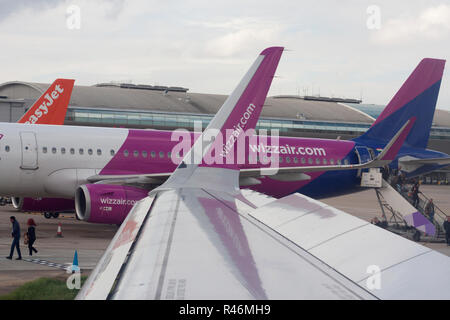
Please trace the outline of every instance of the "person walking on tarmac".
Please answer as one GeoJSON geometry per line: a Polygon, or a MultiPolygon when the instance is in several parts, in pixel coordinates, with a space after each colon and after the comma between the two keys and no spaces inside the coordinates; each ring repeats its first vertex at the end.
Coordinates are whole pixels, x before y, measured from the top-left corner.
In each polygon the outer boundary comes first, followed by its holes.
{"type": "Polygon", "coordinates": [[[31,257],[33,252],[38,253],[38,252],[33,246],[33,245],[36,240],[36,234],[35,230],[36,224],[34,220],[34,219],[31,218],[27,220],[28,230],[26,234],[28,239],[27,244],[28,244],[29,254],[31,257]]]}
{"type": "Polygon", "coordinates": [[[443,223],[444,230],[445,230],[447,246],[450,246],[450,216],[447,216],[447,220],[443,223]]]}
{"type": "Polygon", "coordinates": [[[10,216],[10,220],[12,224],[12,233],[13,241],[11,246],[10,255],[6,258],[10,260],[12,259],[15,247],[17,249],[18,257],[16,260],[21,260],[22,258],[20,248],[20,226],[18,222],[14,216],[10,216]]]}

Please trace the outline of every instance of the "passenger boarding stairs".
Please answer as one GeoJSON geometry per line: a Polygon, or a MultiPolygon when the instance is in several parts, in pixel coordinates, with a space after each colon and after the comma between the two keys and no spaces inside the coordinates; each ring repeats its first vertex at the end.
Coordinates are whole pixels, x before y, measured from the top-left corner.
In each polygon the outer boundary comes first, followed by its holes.
{"type": "MultiPolygon", "coordinates": [[[[445,237],[445,231],[443,227],[443,224],[447,219],[448,214],[444,213],[434,202],[434,208],[435,213],[433,219],[433,223],[436,229],[436,237],[444,239],[445,237]]],[[[425,213],[425,208],[427,204],[430,200],[425,194],[419,191],[419,203],[417,207],[418,211],[425,217],[430,221],[431,221],[429,217],[425,213]]],[[[414,201],[408,196],[408,192],[402,189],[401,195],[411,203],[414,201]]]]}
{"type": "Polygon", "coordinates": [[[397,185],[394,189],[387,181],[382,180],[382,188],[375,188],[376,194],[385,220],[388,224],[388,230],[399,233],[416,241],[425,240],[423,241],[442,242],[445,236],[445,232],[443,228],[443,222],[447,219],[447,215],[434,204],[435,212],[433,222],[425,213],[425,207],[429,200],[423,193],[419,192],[419,203],[416,209],[412,204],[413,200],[408,195],[408,189],[397,185]],[[389,219],[386,215],[390,215],[389,219]]]}

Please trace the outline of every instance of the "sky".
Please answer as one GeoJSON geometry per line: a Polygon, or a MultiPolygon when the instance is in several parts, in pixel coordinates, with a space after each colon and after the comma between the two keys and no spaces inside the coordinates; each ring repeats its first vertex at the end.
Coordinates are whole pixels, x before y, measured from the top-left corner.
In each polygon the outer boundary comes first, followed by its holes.
{"type": "MultiPolygon", "coordinates": [[[[91,85],[103,82],[122,82],[188,87],[190,92],[228,94],[233,90],[256,57],[265,47],[279,45],[286,47],[270,91],[268,95],[315,95],[363,99],[363,103],[387,104],[421,59],[426,57],[450,59],[450,1],[435,0],[387,1],[344,0],[293,1],[235,0],[221,1],[201,0],[167,1],[136,0],[0,0],[0,83],[14,80],[51,83],[56,77],[75,78],[78,85],[91,85]]],[[[437,108],[450,110],[450,74],[445,70],[437,108]]]]}

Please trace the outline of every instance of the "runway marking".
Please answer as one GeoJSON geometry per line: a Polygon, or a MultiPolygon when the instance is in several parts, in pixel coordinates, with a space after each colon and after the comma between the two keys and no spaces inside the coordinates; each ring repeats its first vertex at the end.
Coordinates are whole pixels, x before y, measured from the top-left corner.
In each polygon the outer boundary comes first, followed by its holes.
{"type": "Polygon", "coordinates": [[[71,267],[71,264],[69,263],[65,264],[61,264],[48,261],[47,260],[35,259],[24,258],[23,260],[27,262],[35,263],[37,264],[44,265],[50,267],[66,270],[71,267]]]}

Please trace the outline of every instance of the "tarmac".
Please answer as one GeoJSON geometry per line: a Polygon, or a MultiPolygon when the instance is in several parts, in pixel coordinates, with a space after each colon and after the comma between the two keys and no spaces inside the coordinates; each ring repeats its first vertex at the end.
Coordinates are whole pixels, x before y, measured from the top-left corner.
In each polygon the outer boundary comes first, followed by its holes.
{"type": "MultiPolygon", "coordinates": [[[[7,293],[27,282],[42,277],[58,278],[64,280],[69,276],[64,270],[23,260],[19,262],[13,259],[17,257],[16,251],[12,261],[5,258],[9,255],[11,240],[11,224],[8,217],[15,215],[20,224],[22,234],[26,232],[26,222],[29,218],[33,218],[37,225],[36,229],[37,239],[35,246],[39,252],[31,257],[59,264],[71,265],[75,250],[78,251],[79,265],[83,274],[88,275],[97,263],[119,227],[112,225],[92,224],[76,220],[72,214],[62,214],[59,218],[46,219],[39,213],[19,213],[11,206],[0,207],[0,296],[7,293]],[[58,224],[61,223],[63,238],[56,237],[58,224]]],[[[357,193],[336,197],[319,199],[323,202],[362,219],[369,221],[375,216],[381,217],[381,211],[374,190],[368,189],[357,193]]],[[[433,198],[437,206],[446,213],[450,214],[450,186],[422,185],[421,190],[424,194],[433,198]]],[[[424,243],[420,243],[450,257],[450,247],[443,243],[424,243]]],[[[31,258],[28,254],[28,249],[23,243],[23,236],[21,242],[21,249],[23,258],[31,258]]]]}
{"type": "Polygon", "coordinates": [[[11,243],[11,224],[8,217],[14,215],[20,224],[22,235],[27,231],[26,222],[29,218],[33,218],[37,225],[36,229],[37,239],[34,246],[39,252],[30,257],[28,253],[28,247],[23,244],[23,236],[21,240],[21,250],[23,259],[36,258],[56,263],[71,265],[75,250],[77,250],[79,263],[82,273],[87,275],[95,266],[117,230],[118,226],[112,225],[91,224],[76,220],[73,214],[63,214],[57,219],[46,219],[42,214],[31,214],[18,212],[11,206],[0,207],[0,295],[7,293],[26,282],[42,277],[48,277],[65,279],[69,276],[66,271],[44,265],[28,262],[24,260],[20,261],[13,260],[18,256],[16,251],[12,260],[5,259],[9,254],[11,243]],[[57,237],[58,222],[62,225],[62,238],[57,237]]]}

